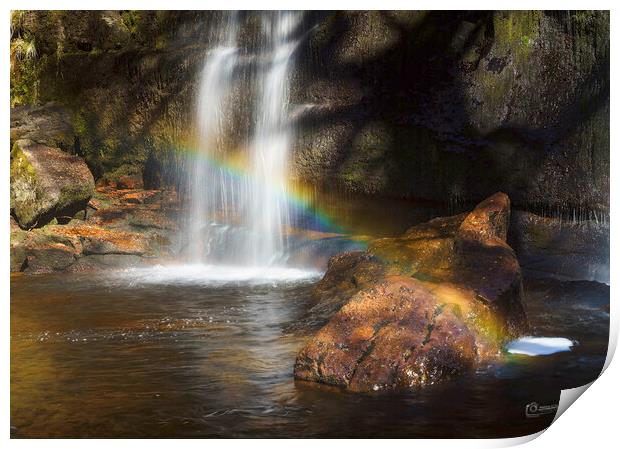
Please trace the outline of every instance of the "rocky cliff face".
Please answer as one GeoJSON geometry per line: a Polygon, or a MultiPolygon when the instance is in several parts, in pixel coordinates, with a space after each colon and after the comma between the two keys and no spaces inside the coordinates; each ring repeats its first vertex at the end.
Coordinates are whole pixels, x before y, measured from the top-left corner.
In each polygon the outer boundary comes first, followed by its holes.
{"type": "Polygon", "coordinates": [[[507,192],[517,207],[532,209],[608,210],[609,174],[609,16],[605,13],[575,12],[360,12],[331,14],[316,19],[317,28],[308,40],[300,61],[304,66],[296,101],[308,105],[300,121],[302,132],[296,155],[300,177],[335,181],[355,191],[441,200],[449,198],[455,203],[476,201],[498,189],[507,192]]]}
{"type": "MultiPolygon", "coordinates": [[[[300,130],[294,147],[294,175],[313,184],[327,183],[357,192],[463,203],[475,202],[497,190],[507,191],[516,207],[534,210],[607,214],[609,206],[609,14],[604,12],[337,12],[307,13],[292,90],[293,116],[300,130]]],[[[26,64],[11,77],[13,104],[54,102],[68,112],[74,134],[69,149],[84,157],[96,178],[141,173],[148,188],[176,181],[180,148],[191,146],[193,109],[197,78],[218,14],[205,12],[43,12],[26,12],[20,20],[21,32],[34,36],[39,54],[34,63],[26,64]]],[[[253,14],[242,14],[242,39],[251,45],[256,26],[253,14]]]]}

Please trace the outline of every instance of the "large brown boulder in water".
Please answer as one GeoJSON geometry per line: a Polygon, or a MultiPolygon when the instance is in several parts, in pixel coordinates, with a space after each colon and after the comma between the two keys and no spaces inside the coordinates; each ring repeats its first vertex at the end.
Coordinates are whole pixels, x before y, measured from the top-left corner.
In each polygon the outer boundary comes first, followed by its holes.
{"type": "Polygon", "coordinates": [[[16,141],[11,152],[10,188],[11,198],[11,210],[21,228],[29,228],[46,224],[54,218],[71,217],[78,211],[84,209],[94,192],[94,179],[83,159],[66,153],[59,149],[46,146],[27,139],[21,139],[16,141]]]}
{"type": "Polygon", "coordinates": [[[315,290],[317,302],[302,322],[310,326],[318,324],[329,312],[334,313],[328,323],[316,333],[299,353],[295,365],[295,378],[340,386],[355,391],[416,388],[458,375],[498,355],[505,341],[522,334],[528,327],[522,301],[522,285],[520,268],[513,251],[506,243],[510,206],[508,197],[500,192],[480,203],[471,213],[444,218],[438,218],[412,228],[400,237],[374,240],[366,252],[355,252],[337,256],[331,261],[326,274],[315,290]]]}

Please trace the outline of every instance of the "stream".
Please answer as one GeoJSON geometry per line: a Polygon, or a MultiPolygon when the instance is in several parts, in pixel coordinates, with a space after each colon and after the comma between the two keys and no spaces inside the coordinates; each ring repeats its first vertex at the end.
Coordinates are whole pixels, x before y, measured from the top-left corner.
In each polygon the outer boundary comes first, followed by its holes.
{"type": "Polygon", "coordinates": [[[292,277],[290,281],[276,284],[271,278],[263,282],[197,281],[191,276],[154,278],[132,271],[119,273],[16,276],[11,278],[11,432],[14,437],[494,437],[520,436],[541,430],[551,423],[553,415],[526,418],[525,406],[534,401],[542,405],[558,403],[560,389],[581,385],[597,377],[606,357],[609,320],[607,286],[591,282],[526,281],[526,299],[533,335],[565,337],[577,342],[571,351],[536,357],[506,354],[497,362],[459,379],[405,394],[351,394],[323,385],[295,382],[292,375],[295,357],[305,338],[283,334],[283,329],[308,309],[313,278],[292,277]]]}

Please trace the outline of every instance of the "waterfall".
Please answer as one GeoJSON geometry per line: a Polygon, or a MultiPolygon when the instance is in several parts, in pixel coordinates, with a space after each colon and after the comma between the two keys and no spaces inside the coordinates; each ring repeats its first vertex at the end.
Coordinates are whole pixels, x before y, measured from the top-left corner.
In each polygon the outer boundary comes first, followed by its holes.
{"type": "Polygon", "coordinates": [[[187,262],[263,267],[281,263],[286,258],[287,247],[286,228],[291,224],[286,195],[289,155],[292,131],[288,116],[290,75],[296,42],[293,37],[301,19],[300,12],[260,12],[261,34],[252,47],[253,55],[243,54],[249,49],[237,47],[240,34],[239,14],[229,13],[220,21],[215,44],[207,53],[201,75],[196,114],[198,137],[197,153],[190,159],[187,173],[187,210],[184,231],[186,244],[183,254],[187,262]],[[251,107],[251,118],[245,130],[235,118],[235,109],[251,107]],[[245,159],[244,170],[232,169],[227,161],[234,150],[245,159]],[[230,134],[244,136],[244,150],[230,148],[230,134]]]}
{"type": "Polygon", "coordinates": [[[262,93],[256,109],[257,123],[252,144],[251,169],[253,180],[249,194],[251,200],[248,221],[252,229],[250,256],[254,265],[263,265],[271,263],[285,252],[285,237],[283,233],[283,227],[291,224],[286,199],[286,177],[288,169],[288,154],[290,146],[291,127],[288,121],[288,99],[290,64],[296,43],[291,40],[291,35],[299,21],[299,13],[285,12],[275,12],[275,15],[270,15],[263,18],[263,27],[268,37],[268,52],[271,56],[266,70],[259,71],[257,91],[262,93]]]}
{"type": "Polygon", "coordinates": [[[204,252],[208,245],[209,234],[206,227],[206,220],[213,212],[222,211],[225,215],[229,208],[229,203],[233,201],[230,190],[226,187],[225,175],[211,161],[221,156],[222,149],[223,123],[231,86],[233,70],[236,64],[237,52],[236,43],[238,30],[237,15],[231,13],[225,24],[225,32],[221,32],[217,35],[218,45],[207,54],[202,72],[196,112],[198,132],[198,155],[189,163],[188,176],[188,186],[189,200],[186,231],[188,241],[187,256],[190,262],[199,263],[204,261],[204,252]]]}

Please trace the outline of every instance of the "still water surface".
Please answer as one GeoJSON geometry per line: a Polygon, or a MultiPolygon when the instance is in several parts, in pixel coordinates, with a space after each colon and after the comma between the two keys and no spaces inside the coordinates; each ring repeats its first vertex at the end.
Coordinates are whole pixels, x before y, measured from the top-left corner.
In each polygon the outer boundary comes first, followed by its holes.
{"type": "Polygon", "coordinates": [[[533,401],[543,404],[558,402],[560,389],[581,385],[595,378],[603,364],[607,347],[608,315],[601,301],[589,298],[586,287],[579,300],[533,300],[527,305],[535,335],[563,336],[579,342],[572,351],[541,357],[506,355],[501,361],[455,381],[406,394],[349,394],[330,387],[293,381],[292,372],[295,356],[305,338],[283,335],[283,329],[307,309],[313,278],[275,285],[271,282],[255,285],[174,283],[171,279],[158,283],[132,282],[126,277],[63,274],[11,278],[11,428],[13,437],[502,437],[527,435],[547,427],[553,417],[525,418],[525,405],[533,401]]]}

